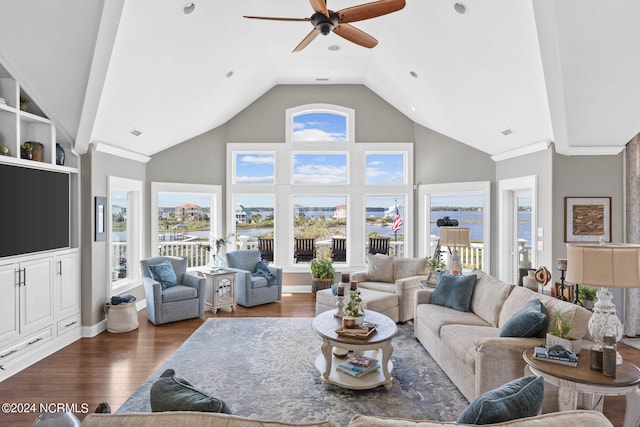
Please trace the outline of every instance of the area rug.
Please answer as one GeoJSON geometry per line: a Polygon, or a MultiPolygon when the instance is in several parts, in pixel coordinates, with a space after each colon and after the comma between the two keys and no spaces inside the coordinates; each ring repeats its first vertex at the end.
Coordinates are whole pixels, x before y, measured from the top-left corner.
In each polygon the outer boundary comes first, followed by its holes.
{"type": "Polygon", "coordinates": [[[640,350],[640,338],[623,338],[619,341],[622,343],[632,347],[636,349],[640,350]]]}
{"type": "Polygon", "coordinates": [[[390,391],[383,387],[362,391],[344,389],[333,385],[326,388],[321,383],[320,374],[315,367],[315,360],[320,351],[321,339],[313,332],[310,318],[245,318],[237,319],[209,319],[171,356],[145,382],[116,412],[150,412],[149,393],[152,384],[166,368],[174,369],[177,377],[184,378],[194,386],[224,400],[231,408],[233,414],[247,417],[290,422],[307,422],[332,420],[345,427],[354,414],[446,421],[453,421],[469,403],[413,336],[413,326],[409,324],[399,325],[399,333],[393,340],[394,381],[390,391]]]}

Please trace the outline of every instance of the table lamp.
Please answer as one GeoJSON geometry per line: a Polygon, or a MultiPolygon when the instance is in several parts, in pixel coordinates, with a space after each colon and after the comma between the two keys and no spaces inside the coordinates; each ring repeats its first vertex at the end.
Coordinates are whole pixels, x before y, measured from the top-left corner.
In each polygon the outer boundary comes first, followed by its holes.
{"type": "Polygon", "coordinates": [[[462,227],[440,227],[440,245],[446,246],[450,249],[451,253],[449,269],[452,274],[457,274],[462,272],[462,267],[457,248],[460,247],[468,247],[470,244],[470,228],[462,227]]]}
{"type": "Polygon", "coordinates": [[[612,294],[607,288],[631,288],[640,286],[640,245],[622,244],[589,244],[583,243],[577,244],[567,243],[567,269],[566,280],[572,283],[600,287],[588,327],[589,332],[598,347],[602,346],[604,336],[615,336],[616,342],[621,339],[623,330],[622,325],[616,313],[616,308],[612,300],[612,294]]]}

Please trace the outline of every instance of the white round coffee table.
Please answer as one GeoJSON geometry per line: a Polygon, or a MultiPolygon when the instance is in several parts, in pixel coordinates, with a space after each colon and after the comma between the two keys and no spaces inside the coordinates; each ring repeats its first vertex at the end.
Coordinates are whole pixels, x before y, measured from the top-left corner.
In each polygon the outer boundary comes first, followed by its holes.
{"type": "Polygon", "coordinates": [[[337,310],[330,310],[317,315],[312,323],[313,330],[322,338],[321,353],[316,359],[315,363],[322,376],[323,384],[327,387],[330,383],[349,389],[368,389],[383,385],[389,390],[392,385],[392,378],[393,364],[390,358],[393,352],[392,339],[397,334],[397,326],[389,317],[371,310],[365,310],[365,321],[377,324],[376,330],[366,339],[356,338],[338,335],[336,331],[341,325],[341,320],[334,316],[337,310]],[[337,358],[333,353],[334,347],[356,352],[360,354],[378,359],[381,369],[356,378],[335,369],[344,359],[337,358]]]}

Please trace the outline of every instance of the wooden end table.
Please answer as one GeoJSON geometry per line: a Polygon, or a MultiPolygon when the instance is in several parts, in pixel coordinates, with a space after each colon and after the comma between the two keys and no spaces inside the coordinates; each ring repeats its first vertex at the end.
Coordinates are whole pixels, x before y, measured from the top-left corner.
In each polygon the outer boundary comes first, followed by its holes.
{"type": "Polygon", "coordinates": [[[214,272],[207,270],[200,270],[199,273],[206,278],[205,295],[205,307],[216,313],[218,309],[228,307],[234,310],[236,306],[235,293],[235,273],[227,270],[219,270],[214,272]]]}
{"type": "Polygon", "coordinates": [[[389,390],[392,385],[392,378],[393,364],[390,358],[393,352],[392,339],[397,334],[397,325],[388,317],[375,311],[365,310],[365,321],[377,324],[376,330],[367,339],[353,338],[339,335],[335,332],[341,325],[341,319],[334,316],[337,310],[328,310],[315,317],[312,323],[313,330],[322,338],[321,353],[316,359],[315,365],[322,375],[322,381],[326,388],[330,383],[349,389],[368,389],[383,385],[389,390]],[[333,347],[336,347],[378,359],[382,368],[357,378],[337,370],[336,367],[346,359],[337,358],[333,353],[333,347]]]}
{"type": "Polygon", "coordinates": [[[590,369],[588,349],[583,349],[579,357],[579,361],[576,367],[567,366],[533,358],[534,349],[523,352],[523,357],[527,364],[525,368],[525,374],[531,373],[537,376],[543,376],[545,381],[559,387],[558,403],[560,411],[573,410],[577,409],[579,395],[582,394],[582,406],[586,409],[602,411],[603,401],[603,396],[626,395],[626,408],[623,427],[635,427],[640,419],[640,394],[638,390],[638,384],[640,384],[640,369],[630,362],[625,361],[617,366],[615,378],[605,376],[599,371],[590,369]]]}

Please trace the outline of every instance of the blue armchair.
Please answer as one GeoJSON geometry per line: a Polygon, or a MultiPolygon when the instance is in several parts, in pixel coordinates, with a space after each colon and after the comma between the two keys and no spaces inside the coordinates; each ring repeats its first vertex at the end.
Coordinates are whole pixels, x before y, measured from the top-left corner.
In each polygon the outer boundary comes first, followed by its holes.
{"type": "Polygon", "coordinates": [[[145,289],[148,319],[155,325],[161,324],[204,316],[205,287],[206,279],[195,274],[187,273],[187,258],[181,257],[158,256],[141,260],[140,265],[143,284],[145,289]],[[150,266],[157,266],[167,260],[172,264],[177,280],[177,285],[162,289],[161,283],[153,278],[150,266]]]}
{"type": "Polygon", "coordinates": [[[239,250],[227,253],[228,270],[232,271],[236,273],[235,283],[236,287],[236,302],[245,307],[251,307],[281,300],[282,290],[282,268],[268,265],[267,269],[275,278],[275,282],[270,285],[267,278],[255,275],[258,264],[261,260],[260,250],[239,250]]]}

